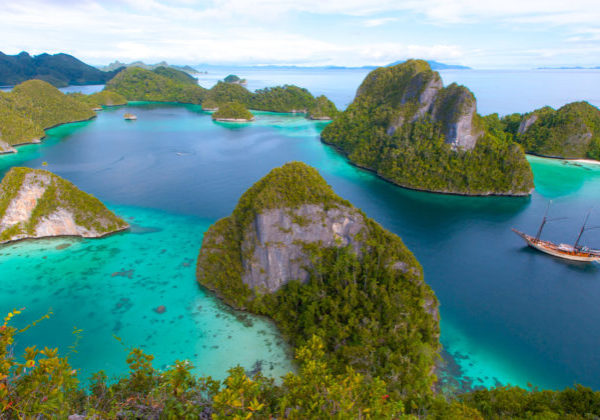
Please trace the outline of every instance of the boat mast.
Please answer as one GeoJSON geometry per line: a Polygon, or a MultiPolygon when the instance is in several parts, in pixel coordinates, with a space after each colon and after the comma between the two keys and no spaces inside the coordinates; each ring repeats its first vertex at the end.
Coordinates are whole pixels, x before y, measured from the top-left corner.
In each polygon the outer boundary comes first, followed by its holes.
{"type": "Polygon", "coordinates": [[[539,241],[544,225],[546,224],[547,218],[548,213],[551,201],[549,201],[543,218],[540,226],[536,235],[535,240],[537,242],[539,241]]]}
{"type": "Polygon", "coordinates": [[[579,242],[585,230],[589,230],[596,229],[600,228],[600,226],[595,226],[590,228],[586,228],[586,225],[590,215],[591,211],[590,209],[587,214],[578,236],[573,247],[575,248],[573,249],[579,249],[579,242]]]}

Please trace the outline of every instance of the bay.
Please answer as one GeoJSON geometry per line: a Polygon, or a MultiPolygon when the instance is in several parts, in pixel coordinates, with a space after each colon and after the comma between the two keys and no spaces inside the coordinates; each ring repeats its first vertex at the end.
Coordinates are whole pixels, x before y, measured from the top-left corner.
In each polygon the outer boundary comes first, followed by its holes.
{"type": "MultiPolygon", "coordinates": [[[[600,200],[600,167],[530,157],[537,189],[531,198],[474,198],[428,194],[401,189],[353,166],[317,138],[324,124],[285,114],[257,113],[256,123],[238,125],[215,123],[198,106],[140,103],[102,111],[96,120],[62,126],[49,131],[49,136],[42,144],[19,147],[19,154],[0,157],[0,174],[16,165],[50,169],[107,202],[111,208],[150,232],[121,234],[103,240],[76,240],[67,249],[55,249],[67,240],[27,242],[0,248],[0,311],[23,305],[29,308],[22,322],[31,320],[53,307],[54,315],[43,330],[31,330],[26,342],[69,347],[73,325],[84,329],[80,352],[72,360],[85,374],[103,367],[113,374],[124,372],[124,349],[111,335],[116,334],[128,345],[141,345],[159,357],[160,367],[180,358],[189,358],[203,371],[222,377],[228,367],[240,361],[248,370],[262,359],[275,376],[290,368],[285,349],[272,326],[257,319],[249,328],[196,285],[193,268],[203,232],[214,221],[229,214],[244,190],[274,167],[291,160],[301,160],[317,168],[336,191],[387,228],[400,235],[423,265],[426,278],[441,302],[442,340],[455,369],[452,373],[459,385],[532,384],[547,388],[561,388],[577,382],[600,389],[600,360],[595,350],[600,339],[598,301],[600,297],[600,266],[567,263],[529,250],[509,228],[535,231],[548,201],[553,199],[552,214],[570,219],[549,225],[544,235],[559,242],[573,241],[586,212],[600,200]],[[125,122],[121,115],[129,111],[139,116],[136,122],[125,122]],[[202,316],[194,310],[196,304],[212,308],[202,316]],[[168,311],[160,316],[152,310],[163,303],[168,311]],[[229,341],[237,351],[223,350],[229,341]]],[[[501,95],[490,88],[478,99],[502,107],[501,95]]],[[[600,247],[598,232],[590,231],[583,239],[590,246],[600,247]]],[[[592,101],[597,92],[590,88],[581,98],[592,101]]],[[[351,98],[357,86],[347,86],[344,95],[351,98]]],[[[331,72],[318,78],[330,77],[331,85],[340,78],[331,72]]],[[[540,100],[551,100],[554,94],[539,92],[540,100]]],[[[505,112],[511,112],[521,106],[515,99],[505,112]]],[[[594,224],[600,224],[599,214],[593,213],[594,224]]]]}

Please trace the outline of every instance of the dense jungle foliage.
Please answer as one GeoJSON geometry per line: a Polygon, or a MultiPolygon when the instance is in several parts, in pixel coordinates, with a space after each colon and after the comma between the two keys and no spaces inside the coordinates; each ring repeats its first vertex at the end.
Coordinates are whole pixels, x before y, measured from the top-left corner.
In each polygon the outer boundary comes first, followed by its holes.
{"type": "Polygon", "coordinates": [[[254,119],[254,115],[241,103],[237,102],[227,102],[220,105],[218,110],[212,114],[212,120],[243,120],[250,121],[254,119]]]}
{"type": "Polygon", "coordinates": [[[127,100],[121,95],[112,91],[105,90],[89,95],[78,93],[69,93],[68,96],[72,97],[89,105],[92,109],[99,108],[103,106],[118,106],[127,104],[127,100]]]}
{"type": "Polygon", "coordinates": [[[57,87],[62,87],[70,85],[104,84],[114,76],[121,68],[105,72],[86,64],[72,56],[65,54],[41,54],[33,57],[25,52],[15,55],[7,55],[0,52],[0,86],[13,86],[28,80],[34,79],[43,80],[57,87]]]}
{"type": "Polygon", "coordinates": [[[427,89],[441,82],[437,73],[430,70],[426,62],[419,60],[410,60],[397,66],[377,69],[370,73],[360,87],[353,103],[322,131],[322,139],[325,143],[333,145],[357,165],[374,171],[386,179],[401,186],[428,191],[474,195],[500,194],[513,195],[527,195],[533,187],[533,174],[521,148],[504,133],[493,118],[481,117],[475,114],[472,121],[472,131],[483,133],[472,150],[464,150],[447,143],[448,126],[464,115],[462,110],[473,106],[474,97],[462,87],[455,85],[438,89],[430,104],[418,102],[427,95],[427,89]]]}
{"type": "Polygon", "coordinates": [[[506,132],[512,134],[515,141],[521,144],[527,153],[545,156],[565,158],[586,158],[600,160],[600,110],[587,102],[582,101],[567,104],[557,110],[550,107],[545,107],[527,114],[511,114],[501,119],[506,132]]]}
{"type": "Polygon", "coordinates": [[[292,344],[297,347],[304,346],[314,334],[325,344],[327,362],[334,372],[341,373],[349,366],[369,378],[379,377],[388,383],[390,395],[412,401],[429,395],[435,378],[430,372],[437,357],[439,329],[437,315],[437,301],[432,291],[423,281],[421,267],[399,238],[363,215],[366,226],[359,234],[362,245],[360,257],[347,248],[325,248],[315,243],[303,243],[304,248],[312,263],[308,284],[290,282],[273,294],[264,294],[245,285],[242,280],[244,259],[252,256],[243,254],[243,241],[256,215],[267,208],[293,209],[305,204],[318,204],[328,208],[341,206],[354,209],[351,204],[336,195],[315,169],[299,162],[294,162],[275,169],[244,193],[231,216],[219,221],[206,232],[198,262],[197,272],[199,282],[214,291],[228,303],[272,318],[292,344]]]}
{"type": "Polygon", "coordinates": [[[128,100],[133,101],[177,102],[183,103],[200,104],[206,95],[206,90],[200,86],[195,82],[191,83],[188,78],[191,77],[183,72],[173,69],[165,69],[163,66],[153,70],[147,70],[137,67],[131,67],[122,71],[107,83],[105,89],[117,92],[128,100]]]}
{"type": "Polygon", "coordinates": [[[0,92],[0,140],[12,145],[28,143],[35,139],[41,139],[44,135],[44,130],[53,126],[65,123],[90,119],[96,115],[90,108],[90,106],[74,97],[64,94],[54,87],[47,83],[39,80],[31,80],[18,85],[10,92],[0,92]]]}

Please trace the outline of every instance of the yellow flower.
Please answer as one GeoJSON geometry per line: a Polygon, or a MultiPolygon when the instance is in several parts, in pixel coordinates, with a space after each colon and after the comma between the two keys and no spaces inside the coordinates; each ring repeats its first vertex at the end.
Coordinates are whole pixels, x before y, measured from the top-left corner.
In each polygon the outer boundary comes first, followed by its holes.
{"type": "Polygon", "coordinates": [[[35,366],[35,360],[31,359],[33,360],[27,360],[26,364],[24,365],[28,368],[31,368],[35,366]]]}

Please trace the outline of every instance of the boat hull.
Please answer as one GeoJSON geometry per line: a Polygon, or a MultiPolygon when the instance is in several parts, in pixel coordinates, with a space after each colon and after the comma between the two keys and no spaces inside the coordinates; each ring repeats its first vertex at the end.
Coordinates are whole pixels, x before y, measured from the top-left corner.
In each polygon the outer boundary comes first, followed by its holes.
{"type": "Polygon", "coordinates": [[[533,237],[515,229],[512,229],[516,234],[523,238],[530,247],[545,253],[556,257],[573,261],[586,262],[600,262],[600,254],[596,254],[576,251],[563,251],[556,245],[547,241],[537,240],[533,237]]]}

